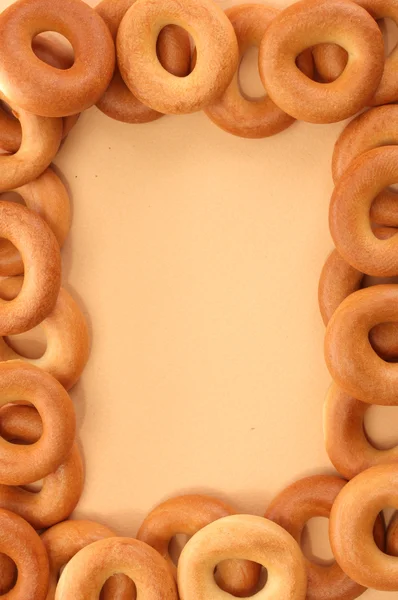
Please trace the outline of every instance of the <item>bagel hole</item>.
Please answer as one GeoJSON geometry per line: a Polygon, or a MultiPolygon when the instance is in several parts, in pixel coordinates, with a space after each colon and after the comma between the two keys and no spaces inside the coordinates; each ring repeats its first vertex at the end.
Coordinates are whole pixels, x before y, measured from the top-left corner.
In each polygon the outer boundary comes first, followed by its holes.
{"type": "Polygon", "coordinates": [[[238,71],[238,80],[240,92],[244,98],[250,101],[255,101],[264,98],[266,94],[262,83],[260,77],[258,66],[258,56],[259,50],[257,46],[253,46],[248,48],[246,52],[243,54],[238,71]]]}
{"type": "Polygon", "coordinates": [[[329,519],[325,517],[312,517],[306,524],[302,532],[301,541],[301,545],[303,553],[306,557],[310,561],[323,566],[329,566],[335,562],[331,548],[329,538],[329,519]]]}
{"type": "Polygon", "coordinates": [[[160,30],[156,44],[156,51],[159,62],[166,71],[177,77],[183,78],[189,75],[195,67],[196,61],[196,53],[194,41],[191,35],[181,27],[174,25],[171,27],[178,29],[180,33],[185,32],[188,38],[187,45],[189,47],[189,51],[187,53],[185,44],[182,44],[180,48],[175,39],[173,44],[168,36],[161,36],[162,32],[170,27],[170,25],[167,25],[160,30]],[[178,66],[174,66],[171,70],[168,65],[164,65],[160,58],[162,56],[168,56],[168,62],[170,63],[174,53],[167,52],[167,48],[174,48],[178,52],[180,57],[184,56],[183,60],[178,61],[178,66]]]}
{"type": "MultiPolygon", "coordinates": [[[[266,568],[261,565],[257,565],[260,567],[260,573],[259,578],[255,586],[252,590],[248,590],[247,594],[239,593],[235,593],[230,589],[226,590],[231,597],[249,598],[253,596],[259,592],[265,587],[268,580],[268,572],[266,568]]],[[[219,567],[228,561],[221,561],[216,567],[214,571],[214,579],[218,586],[222,589],[220,585],[220,571],[219,567]]]]}
{"type": "Polygon", "coordinates": [[[266,568],[262,566],[261,567],[260,575],[258,583],[254,592],[255,594],[262,590],[266,585],[268,580],[268,572],[266,568]]]}
{"type": "MultiPolygon", "coordinates": [[[[37,411],[30,402],[22,400],[20,401],[15,401],[0,408],[0,435],[3,439],[12,444],[25,446],[34,444],[41,438],[42,426],[32,428],[29,426],[20,425],[22,416],[21,413],[21,408],[18,412],[18,407],[25,407],[29,407],[29,412],[33,412],[37,414],[37,411]],[[15,422],[10,414],[10,408],[15,408],[15,414],[16,419],[15,422]],[[5,425],[3,420],[1,419],[5,419],[5,425]]],[[[41,417],[40,420],[42,424],[41,417]]]]}
{"type": "Polygon", "coordinates": [[[13,202],[14,203],[18,204],[25,205],[25,203],[22,197],[19,193],[12,191],[8,191],[10,192],[5,192],[0,194],[0,197],[1,201],[13,202]]]}
{"type": "MultiPolygon", "coordinates": [[[[116,576],[111,577],[105,582],[100,594],[99,600],[106,600],[110,598],[118,598],[123,596],[123,598],[127,598],[132,600],[138,598],[138,595],[136,586],[132,579],[127,576],[128,575],[115,574],[116,576]],[[121,581],[121,576],[125,581],[124,586],[121,581]],[[121,586],[125,587],[122,594],[121,590],[121,586]]],[[[60,572],[60,576],[62,572],[66,565],[65,565],[60,572]]]]}
{"type": "Polygon", "coordinates": [[[34,328],[26,332],[10,336],[4,337],[4,339],[8,346],[22,357],[28,359],[38,359],[42,357],[46,351],[47,345],[47,340],[43,328],[39,325],[34,328]]]}
{"type": "MultiPolygon", "coordinates": [[[[324,69],[317,69],[317,61],[314,59],[313,63],[314,73],[313,79],[318,83],[325,84],[331,83],[333,81],[339,76],[341,75],[347,64],[348,59],[348,55],[345,49],[340,45],[336,43],[322,43],[312,47],[315,49],[317,46],[320,49],[324,49],[325,54],[322,59],[322,62],[329,60],[337,60],[333,58],[333,53],[339,48],[340,52],[344,52],[345,57],[347,58],[343,59],[343,55],[339,57],[338,62],[328,75],[326,79],[322,72],[324,69]],[[343,70],[341,70],[343,62],[345,62],[343,70]],[[329,52],[331,53],[329,56],[329,52]]],[[[297,58],[296,60],[296,66],[297,64],[297,58]]]]}
{"type": "Polygon", "coordinates": [[[14,120],[18,120],[14,113],[14,112],[7,102],[3,101],[5,100],[0,100],[0,107],[8,116],[14,120]]]}
{"type": "Polygon", "coordinates": [[[31,493],[38,493],[42,490],[43,486],[43,480],[41,480],[22,486],[20,486],[21,488],[22,489],[31,493]]]}
{"type": "Polygon", "coordinates": [[[190,536],[183,534],[177,534],[172,537],[169,543],[169,554],[172,561],[175,566],[177,566],[180,556],[184,547],[189,540],[190,536]]]}
{"type": "MultiPolygon", "coordinates": [[[[362,288],[367,288],[375,285],[386,284],[398,284],[398,277],[376,277],[365,275],[363,278],[361,285],[362,288]]],[[[398,351],[396,356],[385,356],[382,352],[382,348],[378,348],[376,342],[378,341],[376,337],[372,340],[370,333],[369,334],[369,339],[372,346],[375,351],[381,358],[387,362],[392,363],[398,362],[398,351]]],[[[394,348],[398,348],[398,338],[397,343],[394,348]]]]}
{"type": "Polygon", "coordinates": [[[398,282],[398,278],[397,276],[393,277],[376,277],[365,275],[363,278],[361,287],[364,288],[380,284],[397,284],[398,282]]]}
{"type": "Polygon", "coordinates": [[[394,51],[397,45],[398,39],[398,29],[397,25],[394,20],[388,18],[384,18],[377,21],[380,29],[383,36],[384,43],[385,55],[387,57],[394,51]]]}
{"type": "MultiPolygon", "coordinates": [[[[386,190],[394,193],[397,194],[397,202],[398,200],[398,183],[392,183],[384,189],[386,189],[386,190]]],[[[385,144],[383,144],[378,147],[382,147],[386,145],[391,146],[397,145],[395,141],[396,140],[391,139],[385,144]]],[[[383,227],[384,223],[377,223],[377,225],[383,227]]],[[[395,198],[392,199],[395,201],[395,198]]],[[[394,225],[398,225],[398,223],[394,225]]]]}
{"type": "Polygon", "coordinates": [[[398,411],[397,407],[391,406],[383,406],[371,405],[364,415],[364,430],[367,438],[372,445],[379,450],[388,450],[393,448],[398,445],[398,411]]]}
{"type": "Polygon", "coordinates": [[[69,40],[63,35],[53,31],[48,31],[35,36],[32,41],[32,49],[35,55],[43,62],[59,70],[66,70],[72,67],[75,61],[75,56],[73,47],[69,40]]]}
{"type": "Polygon", "coordinates": [[[15,586],[17,581],[18,575],[18,569],[16,564],[11,557],[5,554],[0,553],[0,596],[4,595],[11,591],[15,586]]]}
{"type": "Polygon", "coordinates": [[[382,515],[384,519],[385,526],[388,527],[393,519],[396,518],[397,512],[397,511],[396,507],[387,506],[387,507],[383,509],[382,514],[382,515]]]}

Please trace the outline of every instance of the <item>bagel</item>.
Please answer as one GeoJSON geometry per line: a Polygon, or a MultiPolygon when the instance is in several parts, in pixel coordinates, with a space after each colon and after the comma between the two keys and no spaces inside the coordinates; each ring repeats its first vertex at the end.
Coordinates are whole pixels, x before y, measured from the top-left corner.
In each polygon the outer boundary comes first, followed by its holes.
{"type": "MultiPolygon", "coordinates": [[[[77,444],[75,441],[69,454],[63,463],[52,473],[43,478],[42,488],[36,492],[13,486],[0,485],[0,507],[10,510],[18,514],[38,530],[52,526],[68,518],[75,509],[83,491],[84,479],[84,470],[81,455],[77,444]]],[[[5,439],[13,443],[34,444],[39,440],[43,432],[42,421],[37,411],[32,406],[11,405],[0,408],[0,435],[5,439]]]]}
{"type": "Polygon", "coordinates": [[[394,146],[385,146],[370,150],[356,158],[338,181],[331,199],[329,214],[329,223],[331,234],[337,249],[346,261],[358,270],[369,275],[383,277],[398,275],[398,237],[395,235],[386,239],[378,239],[371,226],[369,215],[373,199],[388,186],[398,181],[398,148],[394,146]]]}
{"type": "MultiPolygon", "coordinates": [[[[57,239],[61,248],[69,232],[71,222],[70,205],[69,195],[64,185],[53,169],[49,168],[36,179],[15,190],[22,198],[28,208],[38,213],[49,226],[57,239]]],[[[12,276],[22,274],[24,269],[23,262],[19,254],[15,247],[8,240],[0,240],[0,276],[12,276]]]]}
{"type": "Polygon", "coordinates": [[[365,107],[373,96],[381,81],[384,65],[384,47],[382,35],[376,23],[366,10],[349,0],[301,0],[282,11],[272,22],[265,33],[259,50],[259,67],[261,79],[271,99],[283,110],[295,118],[314,123],[330,123],[343,120],[353,115],[365,107]],[[350,54],[350,60],[345,70],[337,80],[326,85],[309,79],[296,66],[297,56],[309,47],[328,42],[338,43],[350,54]]]}
{"type": "Polygon", "coordinates": [[[168,568],[166,561],[152,548],[137,540],[129,538],[112,537],[97,541],[83,548],[69,561],[61,575],[56,591],[55,600],[86,600],[98,598],[101,590],[108,578],[116,573],[122,573],[130,577],[137,589],[137,597],[147,600],[177,600],[177,592],[174,580],[168,568]]]}
{"type": "Polygon", "coordinates": [[[31,526],[19,516],[7,510],[0,509],[0,552],[4,553],[15,562],[18,570],[18,576],[15,586],[4,596],[9,600],[45,600],[46,596],[49,578],[49,567],[47,554],[41,539],[31,526]]]}
{"type": "Polygon", "coordinates": [[[53,311],[58,297],[61,281],[61,264],[59,244],[50,228],[40,216],[27,208],[15,203],[0,201],[0,237],[4,238],[13,244],[21,254],[24,267],[24,277],[21,291],[15,299],[7,301],[0,299],[0,335],[10,335],[24,332],[36,326],[53,311]]]}
{"type": "MultiPolygon", "coordinates": [[[[247,99],[242,93],[239,83],[239,70],[238,68],[232,80],[222,95],[213,103],[205,109],[205,113],[213,122],[224,130],[238,136],[250,138],[260,138],[274,135],[282,131],[294,123],[294,119],[281,110],[268,96],[254,100],[247,99]]],[[[233,26],[238,41],[240,58],[244,55],[248,48],[252,46],[259,46],[267,28],[279,11],[261,4],[237,5],[227,10],[226,14],[233,26]]],[[[307,51],[298,58],[300,67],[310,78],[313,74],[313,63],[311,51],[307,51]]]]}
{"type": "Polygon", "coordinates": [[[180,557],[178,573],[178,584],[181,600],[201,600],[205,599],[222,600],[227,596],[218,586],[214,578],[214,570],[219,563],[226,560],[244,559],[258,563],[267,569],[268,575],[267,585],[251,597],[256,600],[287,599],[302,600],[306,599],[307,577],[303,556],[297,543],[283,528],[269,520],[260,517],[248,515],[231,515],[214,521],[196,533],[185,546],[180,557]]]}
{"type": "Polygon", "coordinates": [[[398,558],[389,556],[379,549],[375,542],[373,535],[373,529],[376,518],[381,511],[388,506],[398,506],[398,464],[387,464],[375,466],[359,474],[348,483],[339,494],[332,508],[330,519],[330,539],[333,552],[342,569],[352,578],[361,585],[384,591],[398,591],[398,558]]]}
{"type": "MultiPolygon", "coordinates": [[[[364,274],[359,271],[347,263],[340,255],[337,250],[334,250],[327,259],[321,273],[318,289],[318,299],[321,315],[326,326],[334,313],[343,300],[362,287],[364,274]]],[[[384,358],[393,359],[398,358],[398,324],[393,322],[376,325],[369,333],[369,338],[372,346],[379,355],[384,358]]],[[[392,228],[380,228],[374,232],[379,239],[386,239],[396,234],[397,230],[392,228]]]]}
{"type": "MultiPolygon", "coordinates": [[[[97,103],[97,107],[105,114],[110,117],[126,123],[146,123],[157,119],[164,115],[140,102],[128,88],[122,78],[118,66],[116,66],[113,78],[108,88],[97,103]]],[[[157,52],[160,62],[167,71],[179,77],[185,77],[190,70],[191,51],[189,37],[183,29],[170,25],[161,30],[157,42],[157,52]]],[[[135,0],[102,0],[95,9],[105,22],[109,29],[113,39],[116,43],[117,33],[121,22],[128,9],[133,5],[135,0]]]]}
{"type": "MultiPolygon", "coordinates": [[[[4,338],[0,338],[0,361],[22,360],[34,365],[48,372],[54,377],[68,390],[72,388],[80,377],[88,360],[90,348],[90,339],[86,320],[80,308],[73,298],[65,289],[61,288],[53,311],[41,322],[40,326],[46,335],[47,345],[43,355],[39,358],[27,358],[12,349],[4,338]]],[[[14,277],[0,280],[0,299],[10,301],[17,297],[23,283],[23,277],[14,277]]]]}
{"type": "MultiPolygon", "coordinates": [[[[46,600],[55,600],[56,590],[62,568],[83,548],[99,540],[115,536],[115,533],[107,527],[93,521],[81,520],[69,520],[54,526],[47,530],[41,537],[49,558],[50,573],[49,580],[49,586],[46,600]]],[[[135,599],[135,592],[133,583],[125,576],[121,575],[116,575],[107,581],[101,594],[101,600],[131,600],[135,599]]]]}
{"type": "MultiPolygon", "coordinates": [[[[66,69],[70,68],[74,61],[74,57],[67,47],[54,37],[48,38],[43,34],[34,38],[32,45],[32,49],[36,55],[41,60],[54,67],[60,69],[66,69]]],[[[2,107],[0,101],[0,150],[10,153],[16,153],[20,147],[22,140],[22,131],[19,121],[4,108],[2,107]]],[[[80,114],[63,117],[63,122],[62,139],[64,140],[78,121],[80,114]]]]}
{"type": "Polygon", "coordinates": [[[70,452],[74,441],[76,424],[74,408],[71,400],[67,393],[58,381],[48,374],[34,366],[18,361],[0,363],[0,407],[10,403],[22,401],[32,404],[37,410],[43,422],[43,434],[37,442],[29,446],[13,444],[0,437],[0,483],[6,485],[25,485],[37,481],[56,470],[63,463],[70,452]]]}
{"type": "MultiPolygon", "coordinates": [[[[351,121],[344,129],[335,143],[332,161],[332,171],[333,178],[336,184],[347,169],[358,156],[374,148],[398,144],[398,129],[396,125],[398,117],[398,105],[388,105],[373,108],[363,113],[351,121]]],[[[385,188],[374,200],[370,208],[370,220],[376,223],[387,226],[398,226],[398,197],[396,192],[385,188]]]]}
{"type": "MultiPolygon", "coordinates": [[[[309,520],[314,517],[322,517],[329,518],[333,503],[347,482],[339,477],[326,475],[315,475],[300,480],[288,486],[272,501],[265,514],[266,518],[271,520],[285,529],[300,544],[304,527],[309,520]]],[[[306,600],[353,600],[364,592],[365,588],[346,575],[337,562],[326,565],[320,565],[312,560],[305,558],[308,580],[306,600]]],[[[383,521],[379,518],[376,523],[374,533],[378,546],[383,550],[385,543],[385,533],[383,521]]]]}
{"type": "Polygon", "coordinates": [[[6,97],[26,111],[45,117],[62,117],[76,114],[95,104],[107,88],[113,75],[115,64],[115,54],[114,45],[108,29],[98,14],[82,0],[63,0],[61,4],[48,0],[18,0],[0,14],[0,29],[2,33],[0,41],[0,73],[1,87],[6,97]],[[32,51],[31,47],[34,37],[44,30],[56,32],[66,37],[72,45],[75,57],[74,63],[67,71],[55,68],[39,59],[32,51]]]}
{"type": "Polygon", "coordinates": [[[348,394],[357,399],[370,404],[385,405],[398,405],[398,363],[389,363],[383,360],[373,349],[369,340],[369,331],[375,326],[381,323],[398,321],[398,285],[392,284],[374,286],[358,291],[352,294],[342,302],[331,318],[326,330],[325,343],[325,360],[330,373],[335,382],[348,394]]]}
{"type": "MultiPolygon", "coordinates": [[[[202,495],[186,495],[170,499],[157,506],[144,520],[137,534],[137,539],[151,546],[165,558],[173,575],[177,580],[177,569],[170,556],[169,546],[172,539],[177,533],[191,536],[211,522],[225,516],[235,513],[234,509],[218,499],[202,495]]],[[[217,568],[217,578],[220,588],[235,596],[247,596],[254,591],[258,583],[260,574],[258,565],[247,561],[240,561],[232,560],[221,564],[217,568]]]]}
{"type": "MultiPolygon", "coordinates": [[[[371,105],[380,105],[392,103],[398,100],[398,78],[397,74],[398,62],[398,50],[396,46],[385,59],[383,75],[380,84],[370,102],[371,105]]],[[[324,73],[329,76],[328,81],[332,81],[341,74],[347,63],[348,58],[347,53],[339,46],[335,44],[319,50],[315,47],[313,51],[318,72],[324,73]]],[[[363,8],[377,21],[387,18],[392,20],[398,26],[398,5],[395,1],[387,0],[354,0],[357,4],[363,8]]]]}
{"type": "MultiPolygon", "coordinates": [[[[58,151],[62,139],[63,123],[61,119],[49,118],[37,116],[18,107],[12,103],[0,92],[0,99],[10,104],[14,113],[19,121],[22,132],[22,139],[17,151],[13,154],[0,155],[0,193],[18,188],[32,181],[41,175],[50,164],[58,151]]],[[[5,116],[4,111],[0,111],[0,128],[3,124],[4,120],[9,121],[11,117],[5,116]]],[[[4,135],[0,133],[0,139],[4,135]]],[[[15,130],[16,124],[12,129],[15,130]]]]}
{"type": "Polygon", "coordinates": [[[327,453],[336,470],[349,480],[361,472],[373,466],[387,463],[398,462],[398,445],[388,450],[382,450],[375,448],[366,435],[364,424],[364,417],[370,405],[360,401],[347,394],[335,384],[331,385],[324,405],[323,420],[324,440],[327,453]]]}
{"type": "Polygon", "coordinates": [[[141,102],[155,110],[163,113],[180,114],[195,112],[204,108],[221,95],[230,83],[238,65],[238,45],[232,24],[219,6],[211,0],[186,0],[183,4],[178,0],[165,0],[160,3],[155,0],[137,0],[126,13],[120,25],[117,36],[117,52],[119,68],[123,79],[130,90],[141,102]],[[185,77],[178,77],[167,72],[160,63],[156,54],[156,41],[163,26],[173,24],[185,29],[193,38],[197,52],[195,68],[185,77]]]}

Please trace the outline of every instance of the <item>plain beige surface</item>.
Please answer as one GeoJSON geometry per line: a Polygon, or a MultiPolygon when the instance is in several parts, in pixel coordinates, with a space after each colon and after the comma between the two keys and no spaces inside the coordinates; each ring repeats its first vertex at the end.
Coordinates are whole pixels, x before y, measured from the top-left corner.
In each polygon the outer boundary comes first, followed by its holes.
{"type": "MultiPolygon", "coordinates": [[[[330,380],[323,359],[323,327],[317,304],[317,283],[323,263],[332,246],[327,221],[332,184],[330,162],[334,142],[343,125],[317,126],[299,123],[274,138],[256,141],[236,138],[221,131],[201,113],[182,117],[166,117],[149,125],[129,126],[110,120],[94,108],[84,114],[55,161],[69,182],[73,199],[73,227],[63,253],[64,280],[86,312],[92,331],[92,356],[81,381],[73,390],[87,470],[85,491],[75,516],[96,519],[127,535],[134,535],[145,514],[156,504],[173,495],[189,492],[211,493],[231,502],[241,511],[261,515],[274,495],[290,482],[305,475],[333,471],[324,450],[322,432],[322,406],[330,380]]],[[[397,415],[392,409],[371,409],[370,431],[394,443],[397,415]]],[[[325,528],[311,528],[318,547],[325,545],[325,528]]],[[[366,600],[382,600],[391,594],[367,591],[366,600]]],[[[0,0],[0,9],[12,2],[0,0]]]]}

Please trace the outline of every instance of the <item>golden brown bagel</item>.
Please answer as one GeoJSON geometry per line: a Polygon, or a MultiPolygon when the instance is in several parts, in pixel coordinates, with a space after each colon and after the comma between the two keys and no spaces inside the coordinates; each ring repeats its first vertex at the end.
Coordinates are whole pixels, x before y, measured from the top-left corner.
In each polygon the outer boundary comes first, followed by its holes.
{"type": "Polygon", "coordinates": [[[74,408],[71,400],[67,393],[60,383],[47,373],[31,365],[17,361],[13,361],[5,363],[0,363],[0,407],[12,402],[21,401],[30,403],[36,408],[43,422],[43,434],[37,442],[29,446],[15,445],[0,437],[0,483],[7,485],[23,485],[37,481],[51,473],[63,463],[70,452],[74,441],[76,424],[74,408]]]}
{"type": "MultiPolygon", "coordinates": [[[[11,348],[4,338],[0,337],[0,361],[17,360],[26,361],[48,372],[54,377],[68,390],[78,381],[88,360],[90,347],[90,339],[86,320],[80,308],[73,298],[65,289],[61,287],[54,310],[42,321],[41,326],[46,336],[47,344],[45,352],[40,358],[30,359],[23,356],[11,348]]],[[[17,296],[23,284],[23,277],[15,277],[0,280],[0,298],[9,301],[17,296]]]]}
{"type": "MultiPolygon", "coordinates": [[[[12,106],[14,113],[19,120],[22,130],[22,141],[14,155],[0,155],[0,193],[20,187],[39,177],[51,163],[59,148],[62,137],[62,120],[37,116],[13,105],[0,91],[0,101],[4,100],[12,106]]],[[[0,111],[0,126],[11,118],[0,111]]]]}
{"type": "MultiPolygon", "coordinates": [[[[38,58],[54,67],[61,69],[68,69],[74,63],[74,58],[72,53],[69,48],[54,37],[47,38],[45,33],[34,38],[32,45],[32,49],[38,58]]],[[[22,131],[19,121],[2,108],[0,103],[0,149],[6,152],[15,153],[19,149],[22,139],[22,131]]],[[[79,118],[79,114],[63,118],[63,125],[62,140],[66,137],[74,126],[79,118]]]]}
{"type": "Polygon", "coordinates": [[[49,567],[47,554],[41,539],[31,526],[19,516],[7,510],[0,509],[0,551],[10,557],[16,564],[18,571],[18,577],[15,586],[3,597],[9,600],[45,600],[47,591],[49,576],[49,567]]]}
{"type": "MultiPolygon", "coordinates": [[[[21,516],[37,530],[49,527],[69,517],[75,508],[79,500],[83,489],[84,479],[84,471],[81,456],[78,446],[75,441],[67,458],[55,471],[44,478],[41,490],[37,492],[33,492],[17,487],[0,485],[0,507],[10,510],[21,516]]],[[[0,408],[0,433],[3,438],[14,443],[34,444],[39,440],[43,432],[42,422],[37,410],[30,406],[14,405],[9,405],[0,408]]]]}
{"type": "MultiPolygon", "coordinates": [[[[261,138],[276,134],[293,124],[294,119],[278,108],[268,96],[255,100],[249,100],[242,93],[239,83],[239,67],[230,84],[221,96],[205,109],[207,116],[217,125],[227,132],[243,137],[252,138],[261,138]]],[[[253,46],[259,46],[268,26],[279,11],[261,4],[246,4],[232,7],[225,12],[233,26],[238,42],[240,58],[242,58],[246,51],[253,46]]],[[[313,73],[313,64],[311,52],[307,51],[300,57],[302,70],[311,77],[313,73]]]]}
{"type": "Polygon", "coordinates": [[[374,94],[381,80],[384,64],[384,48],[383,39],[375,21],[364,9],[349,0],[301,0],[281,12],[269,26],[260,45],[259,64],[261,79],[270,97],[284,111],[298,119],[315,123],[329,123],[339,121],[351,116],[366,106],[374,94]],[[341,76],[334,82],[326,85],[311,80],[300,72],[296,65],[296,57],[307,48],[326,42],[338,43],[349,52],[351,59],[341,76]]]}
{"type": "MultiPolygon", "coordinates": [[[[392,103],[398,100],[398,50],[396,46],[389,55],[385,58],[384,71],[380,84],[370,102],[373,105],[380,105],[392,103]]],[[[339,46],[333,45],[323,52],[314,48],[314,56],[318,70],[323,71],[329,71],[338,77],[347,64],[347,53],[339,46]]],[[[357,4],[365,9],[375,20],[379,20],[387,18],[398,24],[398,3],[394,0],[354,0],[357,4]]]]}
{"type": "MultiPolygon", "coordinates": [[[[47,530],[41,537],[43,543],[46,549],[49,559],[50,570],[49,587],[46,600],[54,600],[55,598],[57,584],[60,576],[61,569],[83,548],[101,539],[107,538],[115,536],[115,533],[107,527],[93,521],[79,520],[69,520],[54,526],[47,530]]],[[[116,575],[106,582],[101,596],[101,600],[134,600],[136,596],[133,583],[126,576],[120,575],[116,575]]]]}
{"type": "MultiPolygon", "coordinates": [[[[333,178],[336,184],[347,169],[358,156],[374,148],[389,145],[396,145],[398,141],[398,105],[389,105],[371,109],[363,113],[351,121],[344,129],[337,140],[334,149],[332,163],[332,172],[333,178]]],[[[398,226],[398,197],[396,192],[385,188],[375,199],[371,205],[370,212],[371,220],[381,225],[398,226]]]]}
{"type": "Polygon", "coordinates": [[[369,340],[369,331],[375,326],[381,323],[398,321],[398,285],[392,284],[384,284],[357,291],[344,300],[335,312],[330,320],[326,330],[325,343],[325,358],[327,366],[334,380],[346,393],[366,403],[381,405],[398,405],[398,364],[385,362],[373,349],[369,340]]]}
{"type": "Polygon", "coordinates": [[[232,515],[214,521],[196,533],[185,546],[180,557],[178,573],[178,583],[181,600],[201,600],[205,599],[220,600],[225,599],[225,593],[218,586],[214,578],[214,570],[219,563],[226,560],[246,559],[260,564],[268,570],[268,584],[251,598],[258,600],[284,599],[295,600],[304,600],[306,596],[307,579],[304,559],[298,544],[286,531],[271,521],[260,517],[248,515],[232,515]]]}
{"type": "Polygon", "coordinates": [[[0,41],[0,74],[1,88],[8,99],[25,110],[46,117],[62,117],[79,113],[96,103],[108,86],[113,74],[115,62],[114,45],[106,25],[96,12],[81,0],[64,0],[60,3],[49,0],[18,0],[4,11],[0,17],[0,29],[2,33],[0,41]],[[64,35],[70,42],[75,54],[75,63],[67,70],[58,69],[41,61],[31,50],[32,41],[43,29],[64,35]]]}
{"type": "MultiPolygon", "coordinates": [[[[28,208],[39,214],[50,227],[56,237],[60,247],[62,247],[70,228],[71,215],[70,214],[70,202],[68,193],[64,185],[61,180],[50,167],[43,174],[33,181],[25,185],[14,190],[21,196],[28,208]]],[[[11,276],[23,273],[23,262],[16,248],[8,241],[4,239],[0,241],[0,276],[11,276]]]]}
{"type": "Polygon", "coordinates": [[[373,466],[387,463],[398,462],[398,446],[387,450],[379,450],[372,445],[367,436],[364,427],[364,416],[370,405],[362,402],[347,394],[335,384],[332,384],[325,401],[323,417],[323,425],[325,445],[329,458],[338,472],[349,480],[361,472],[373,466]]]}
{"type": "Polygon", "coordinates": [[[59,244],[50,228],[40,216],[27,208],[15,203],[0,201],[0,237],[4,238],[14,244],[21,255],[24,266],[24,277],[22,289],[15,299],[8,301],[0,300],[0,335],[10,335],[26,331],[36,326],[53,311],[58,297],[61,281],[61,265],[59,244]]]}
{"type": "MultiPolygon", "coordinates": [[[[314,517],[322,517],[329,518],[334,501],[347,482],[339,477],[324,475],[316,475],[299,480],[286,488],[272,501],[264,516],[278,524],[291,534],[296,541],[300,544],[304,527],[309,520],[314,517]]],[[[308,581],[306,600],[353,600],[363,593],[366,589],[347,576],[336,561],[329,565],[320,565],[309,559],[305,559],[307,569],[308,581]]],[[[378,519],[375,529],[375,537],[380,548],[384,549],[385,539],[384,526],[382,520],[378,519]]]]}
{"type": "Polygon", "coordinates": [[[375,197],[388,186],[398,181],[398,148],[394,146],[386,146],[371,150],[359,156],[349,167],[338,181],[331,199],[329,215],[329,226],[336,248],[349,264],[366,274],[376,276],[393,276],[398,274],[398,236],[394,236],[383,240],[378,239],[371,227],[369,215],[371,205],[375,197]]]}
{"type": "MultiPolygon", "coordinates": [[[[167,562],[176,580],[177,578],[177,569],[169,553],[169,546],[173,537],[178,534],[183,534],[191,536],[210,523],[218,519],[235,513],[234,509],[227,504],[215,498],[202,495],[186,495],[170,499],[157,506],[144,520],[137,534],[137,538],[151,546],[160,553],[167,562]]],[[[259,581],[260,571],[258,565],[247,561],[233,561],[223,563],[217,567],[217,575],[218,585],[227,592],[236,596],[249,596],[254,590],[259,581]]]]}
{"type": "Polygon", "coordinates": [[[398,591],[398,559],[387,555],[378,548],[373,537],[373,529],[375,521],[378,515],[386,506],[398,506],[398,464],[387,464],[373,467],[359,474],[348,483],[339,494],[332,508],[330,519],[330,539],[333,552],[342,569],[361,585],[379,590],[392,591],[398,591]]]}
{"type": "MultiPolygon", "coordinates": [[[[354,292],[361,288],[364,276],[365,275],[347,263],[340,255],[337,250],[334,250],[327,259],[321,273],[318,290],[318,297],[320,312],[326,326],[335,311],[344,299],[354,292]]],[[[370,341],[376,352],[384,358],[398,358],[398,323],[384,323],[378,325],[369,332],[370,341]]],[[[380,239],[386,239],[397,233],[397,230],[392,228],[379,228],[375,231],[375,235],[380,239]]]]}
{"type": "MultiPolygon", "coordinates": [[[[163,115],[140,102],[128,88],[121,77],[117,64],[113,78],[104,94],[97,103],[97,107],[109,117],[128,123],[146,123],[159,118],[163,115]]],[[[189,74],[191,53],[189,36],[183,29],[170,25],[161,30],[157,43],[157,49],[160,62],[167,71],[179,77],[184,77],[189,74]]],[[[106,23],[115,43],[120,23],[129,8],[133,5],[135,0],[103,0],[94,8],[106,23]]]]}
{"type": "Polygon", "coordinates": [[[113,537],[99,540],[82,549],[69,561],[60,577],[55,596],[56,600],[86,600],[98,598],[100,591],[107,579],[116,573],[123,573],[132,579],[137,589],[137,597],[147,600],[177,600],[177,592],[175,583],[165,560],[151,547],[139,541],[129,538],[113,537]]]}
{"type": "Polygon", "coordinates": [[[156,0],[136,0],[124,17],[120,25],[117,37],[117,52],[120,71],[125,83],[136,97],[148,106],[162,113],[184,114],[200,110],[212,102],[223,93],[232,79],[238,64],[238,45],[232,25],[220,7],[211,0],[187,0],[182,4],[177,0],[166,0],[160,3],[156,0]],[[197,51],[197,59],[195,67],[190,74],[182,78],[168,73],[161,65],[156,54],[156,40],[161,29],[166,25],[172,24],[180,26],[192,35],[197,51]]]}

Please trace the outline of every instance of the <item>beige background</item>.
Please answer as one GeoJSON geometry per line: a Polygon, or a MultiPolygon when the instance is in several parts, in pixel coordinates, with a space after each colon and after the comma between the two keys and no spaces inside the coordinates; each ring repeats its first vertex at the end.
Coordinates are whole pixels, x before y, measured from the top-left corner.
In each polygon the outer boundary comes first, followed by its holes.
{"type": "MultiPolygon", "coordinates": [[[[173,495],[189,492],[206,492],[232,502],[239,511],[262,514],[271,498],[287,484],[305,475],[333,471],[324,450],[322,432],[322,406],[330,379],[323,361],[323,327],[317,307],[317,286],[321,267],[332,246],[327,224],[328,204],[332,189],[330,162],[334,142],[343,125],[317,126],[299,123],[274,138],[256,141],[236,138],[221,131],[201,113],[182,117],[165,117],[151,125],[129,126],[110,120],[94,108],[83,115],[55,161],[69,183],[73,200],[73,227],[63,253],[65,285],[80,299],[92,330],[92,356],[81,381],[73,390],[87,470],[86,485],[76,516],[100,520],[126,535],[134,535],[144,516],[154,505],[173,495]]],[[[372,408],[368,428],[380,441],[397,442],[395,409],[372,408]]],[[[326,529],[318,524],[310,528],[315,550],[328,557],[326,529]]],[[[254,52],[242,75],[250,92],[259,92],[254,52]]],[[[389,594],[367,591],[366,600],[383,600],[389,594]]],[[[1,10],[11,2],[0,0],[1,10]]]]}

